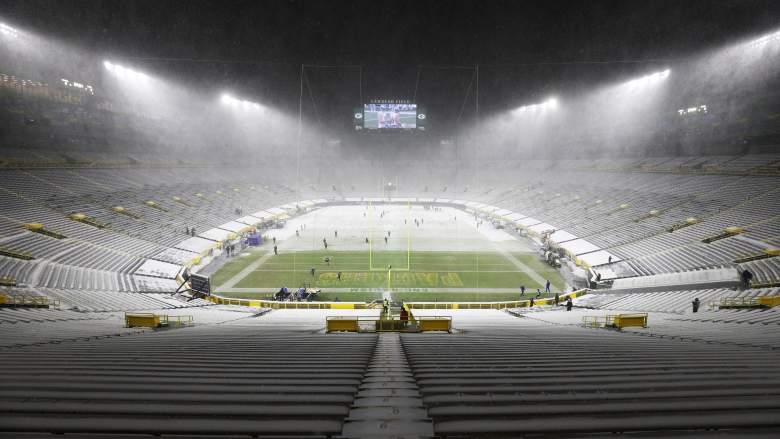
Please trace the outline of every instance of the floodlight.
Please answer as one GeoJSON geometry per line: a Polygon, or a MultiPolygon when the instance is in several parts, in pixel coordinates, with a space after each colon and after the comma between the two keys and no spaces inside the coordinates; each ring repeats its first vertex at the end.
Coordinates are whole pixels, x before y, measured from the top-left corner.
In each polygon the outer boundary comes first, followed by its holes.
{"type": "Polygon", "coordinates": [[[220,100],[222,104],[230,105],[236,108],[240,108],[246,110],[250,110],[252,109],[257,110],[261,110],[263,106],[258,103],[246,100],[238,99],[234,97],[227,93],[221,93],[220,100]]]}
{"type": "Polygon", "coordinates": [[[763,45],[771,42],[780,40],[780,31],[779,31],[761,37],[748,43],[749,46],[754,47],[763,45]]]}
{"type": "Polygon", "coordinates": [[[0,32],[4,35],[9,37],[14,38],[18,37],[19,33],[16,29],[3,23],[0,23],[0,32]]]}
{"type": "Polygon", "coordinates": [[[136,71],[118,64],[114,64],[106,60],[103,63],[104,66],[108,71],[113,73],[123,79],[130,80],[134,80],[145,81],[151,78],[145,73],[136,71]]]}

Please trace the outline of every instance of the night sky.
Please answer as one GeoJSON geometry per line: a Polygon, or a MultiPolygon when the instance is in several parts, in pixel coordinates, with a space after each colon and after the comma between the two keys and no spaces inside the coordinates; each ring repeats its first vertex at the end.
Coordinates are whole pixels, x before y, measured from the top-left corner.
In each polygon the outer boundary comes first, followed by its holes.
{"type": "Polygon", "coordinates": [[[321,118],[338,117],[351,106],[371,97],[400,98],[415,98],[453,119],[464,104],[470,111],[474,105],[473,90],[466,95],[473,71],[446,67],[480,65],[480,99],[488,112],[542,99],[545,95],[595,86],[600,83],[667,67],[678,59],[740,39],[776,29],[780,22],[780,0],[713,0],[513,1],[264,1],[130,1],[21,0],[0,2],[0,16],[11,24],[82,48],[99,56],[121,59],[153,73],[202,89],[225,87],[244,96],[292,110],[298,103],[300,64],[342,66],[337,68],[307,68],[306,99],[310,112],[316,106],[321,118]]]}

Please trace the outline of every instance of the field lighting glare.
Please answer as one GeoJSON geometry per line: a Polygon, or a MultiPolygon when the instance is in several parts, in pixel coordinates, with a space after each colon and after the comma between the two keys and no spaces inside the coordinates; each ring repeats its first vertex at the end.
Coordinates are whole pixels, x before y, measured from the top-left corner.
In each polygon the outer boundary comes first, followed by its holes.
{"type": "Polygon", "coordinates": [[[259,110],[261,109],[261,104],[245,100],[236,99],[227,93],[223,93],[220,98],[222,104],[230,105],[235,107],[239,107],[246,110],[252,109],[259,110]]]}
{"type": "Polygon", "coordinates": [[[762,46],[771,42],[780,41],[780,31],[764,36],[748,43],[749,46],[754,47],[758,46],[762,46]]]}
{"type": "Polygon", "coordinates": [[[5,24],[6,23],[0,23],[0,33],[11,38],[17,38],[19,35],[19,31],[14,28],[5,24]]]}
{"type": "Polygon", "coordinates": [[[624,84],[632,86],[637,86],[644,85],[657,82],[659,80],[667,78],[670,74],[670,69],[665,70],[646,75],[629,81],[624,84]]]}
{"type": "Polygon", "coordinates": [[[149,79],[149,76],[142,72],[136,71],[108,61],[104,59],[103,64],[106,70],[112,73],[117,75],[119,78],[129,80],[145,80],[149,79]]]}
{"type": "Polygon", "coordinates": [[[558,103],[557,99],[554,96],[541,103],[522,106],[514,110],[514,114],[520,114],[530,112],[534,112],[541,111],[547,109],[553,109],[557,107],[558,103]]]}

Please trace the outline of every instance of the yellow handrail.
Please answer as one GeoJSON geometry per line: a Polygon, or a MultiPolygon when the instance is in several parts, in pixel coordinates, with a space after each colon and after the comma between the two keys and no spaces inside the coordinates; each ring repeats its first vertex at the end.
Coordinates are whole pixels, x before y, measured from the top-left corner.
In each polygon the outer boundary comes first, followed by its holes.
{"type": "Polygon", "coordinates": [[[420,316],[416,317],[414,322],[410,321],[403,321],[398,318],[387,319],[380,316],[326,316],[326,332],[409,332],[442,331],[451,332],[451,316],[420,316]]]}

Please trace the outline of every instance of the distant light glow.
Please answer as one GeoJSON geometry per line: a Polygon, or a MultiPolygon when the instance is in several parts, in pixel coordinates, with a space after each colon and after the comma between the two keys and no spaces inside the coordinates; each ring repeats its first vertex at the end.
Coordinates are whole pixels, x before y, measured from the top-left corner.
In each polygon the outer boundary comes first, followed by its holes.
{"type": "Polygon", "coordinates": [[[772,42],[780,41],[780,31],[778,31],[761,37],[748,43],[749,46],[752,47],[762,46],[772,42]]]}
{"type": "Polygon", "coordinates": [[[14,39],[18,37],[20,32],[16,29],[3,23],[0,23],[0,34],[14,39]]]}
{"type": "Polygon", "coordinates": [[[259,110],[263,107],[258,103],[245,100],[241,100],[234,97],[227,93],[223,93],[220,98],[220,100],[223,104],[228,105],[246,110],[259,110]]]}
{"type": "Polygon", "coordinates": [[[680,109],[676,112],[681,116],[696,114],[708,114],[708,109],[707,105],[700,105],[696,106],[680,109]]]}
{"type": "Polygon", "coordinates": [[[662,71],[646,75],[629,81],[624,84],[632,87],[639,86],[644,86],[658,81],[666,78],[671,74],[670,68],[662,71]]]}
{"type": "Polygon", "coordinates": [[[15,87],[19,87],[23,88],[30,87],[47,87],[48,85],[44,83],[27,79],[17,77],[12,75],[0,74],[0,86],[15,87]]]}
{"type": "Polygon", "coordinates": [[[60,80],[63,86],[82,90],[90,94],[94,95],[94,88],[90,85],[68,80],[69,79],[61,78],[60,80]]]}
{"type": "Polygon", "coordinates": [[[557,107],[558,103],[557,98],[552,97],[541,103],[523,106],[520,107],[514,110],[514,114],[520,114],[530,112],[535,112],[547,109],[553,109],[557,107]]]}
{"type": "Polygon", "coordinates": [[[119,79],[123,80],[132,81],[147,81],[150,77],[144,73],[139,71],[134,70],[117,64],[112,63],[107,60],[103,62],[104,67],[110,72],[116,75],[119,79]]]}

